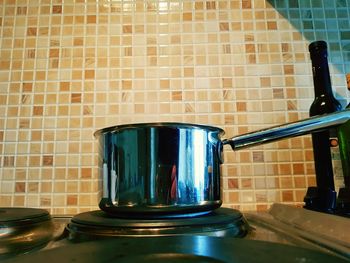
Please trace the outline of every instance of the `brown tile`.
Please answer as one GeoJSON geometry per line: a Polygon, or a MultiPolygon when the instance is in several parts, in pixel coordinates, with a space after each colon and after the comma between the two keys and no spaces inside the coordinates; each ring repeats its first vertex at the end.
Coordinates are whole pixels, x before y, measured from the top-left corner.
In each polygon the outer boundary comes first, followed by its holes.
{"type": "Polygon", "coordinates": [[[33,109],[33,116],[42,116],[43,114],[43,106],[34,106],[33,109]]]}
{"type": "Polygon", "coordinates": [[[37,34],[37,28],[33,27],[28,27],[27,30],[27,35],[28,37],[32,36],[36,36],[37,34]]]}
{"type": "Polygon", "coordinates": [[[285,65],[283,66],[284,68],[284,74],[288,75],[289,74],[293,75],[294,73],[294,66],[292,65],[285,65]]]}
{"type": "Polygon", "coordinates": [[[277,30],[277,22],[273,21],[268,21],[266,22],[267,24],[267,29],[270,30],[277,30]]]}
{"type": "Polygon", "coordinates": [[[253,162],[264,162],[264,152],[253,151],[253,162]]]}
{"type": "Polygon", "coordinates": [[[306,184],[305,177],[303,176],[295,176],[294,178],[293,176],[295,188],[306,188],[306,184]]]}
{"type": "Polygon", "coordinates": [[[285,202],[293,202],[294,200],[294,198],[293,191],[289,190],[285,190],[283,191],[282,192],[282,201],[285,202]]]}
{"type": "Polygon", "coordinates": [[[284,89],[280,88],[274,88],[273,91],[273,98],[276,99],[283,99],[284,97],[284,89]]]}
{"type": "Polygon", "coordinates": [[[184,14],[182,15],[183,21],[192,21],[192,13],[188,12],[184,12],[186,13],[182,13],[184,14]]]}
{"type": "Polygon", "coordinates": [[[24,182],[16,182],[15,185],[15,192],[18,193],[24,193],[26,190],[26,183],[24,182]]]}
{"type": "Polygon", "coordinates": [[[52,166],[53,164],[53,156],[48,155],[44,155],[42,158],[42,164],[45,166],[52,166]]]}
{"type": "Polygon", "coordinates": [[[237,189],[239,188],[238,183],[238,179],[228,179],[228,188],[231,189],[237,189]]]}
{"type": "Polygon", "coordinates": [[[52,58],[58,58],[59,56],[60,51],[59,50],[58,48],[53,48],[49,50],[49,57],[52,58]]]}
{"type": "Polygon", "coordinates": [[[71,96],[71,103],[81,103],[82,101],[82,94],[80,93],[72,93],[71,96]]]}
{"type": "Polygon", "coordinates": [[[78,204],[78,196],[76,195],[67,195],[67,200],[66,204],[69,205],[74,205],[74,206],[78,204]]]}
{"type": "Polygon", "coordinates": [[[293,188],[293,182],[292,177],[281,177],[280,180],[280,184],[283,189],[288,189],[293,188]]]}
{"type": "Polygon", "coordinates": [[[282,175],[288,175],[292,173],[292,170],[291,165],[286,163],[287,164],[280,163],[282,164],[277,165],[279,166],[279,173],[282,175]]]}
{"type": "Polygon", "coordinates": [[[155,47],[147,47],[147,55],[149,56],[153,56],[157,55],[157,47],[153,46],[155,47]]]}
{"type": "Polygon", "coordinates": [[[81,168],[81,178],[92,178],[92,169],[90,168],[81,168]]]}
{"type": "Polygon", "coordinates": [[[123,32],[124,34],[128,34],[132,33],[132,25],[123,25],[123,32]]]}
{"type": "Polygon", "coordinates": [[[181,101],[182,99],[182,92],[180,91],[174,91],[172,92],[172,96],[171,96],[173,101],[181,101]]]}
{"type": "Polygon", "coordinates": [[[68,82],[60,82],[60,91],[69,91],[70,89],[70,83],[68,82]]]}
{"type": "Polygon", "coordinates": [[[244,112],[247,111],[247,106],[246,102],[236,102],[237,111],[241,112],[240,111],[244,112]]]}
{"type": "Polygon", "coordinates": [[[268,210],[269,208],[269,206],[265,204],[257,204],[256,207],[257,207],[257,211],[259,211],[263,212],[268,210]]]}
{"type": "Polygon", "coordinates": [[[122,89],[124,90],[128,90],[132,89],[132,81],[130,80],[123,80],[122,83],[122,89]]]}
{"type": "Polygon", "coordinates": [[[304,199],[306,192],[305,190],[295,190],[295,201],[297,202],[301,202],[298,207],[302,208],[304,205],[304,199]]]}
{"type": "Polygon", "coordinates": [[[303,163],[293,163],[293,174],[304,174],[304,170],[305,168],[303,163]]]}
{"type": "Polygon", "coordinates": [[[55,14],[61,14],[62,12],[62,6],[60,5],[56,5],[52,6],[52,13],[55,14]]]}
{"type": "Polygon", "coordinates": [[[242,0],[242,8],[244,9],[248,9],[252,8],[251,0],[242,0]]]}

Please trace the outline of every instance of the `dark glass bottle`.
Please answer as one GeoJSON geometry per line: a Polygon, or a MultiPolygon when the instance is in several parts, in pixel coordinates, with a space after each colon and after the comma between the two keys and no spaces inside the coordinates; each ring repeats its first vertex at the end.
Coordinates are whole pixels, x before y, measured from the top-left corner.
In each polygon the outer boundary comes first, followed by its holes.
{"type": "MultiPolygon", "coordinates": [[[[312,133],[312,139],[317,187],[309,187],[304,200],[305,204],[305,208],[313,210],[328,212],[333,212],[336,206],[336,193],[334,189],[334,177],[333,172],[331,151],[330,147],[332,138],[336,135],[336,131],[333,129],[312,133]]],[[[309,44],[309,49],[312,66],[314,88],[315,98],[310,108],[309,113],[310,116],[320,115],[341,110],[341,105],[333,96],[327,56],[327,43],[324,41],[316,41],[309,44]]]]}
{"type": "MultiPolygon", "coordinates": [[[[350,121],[349,121],[339,127],[338,132],[339,143],[340,157],[342,165],[343,174],[344,180],[344,187],[340,188],[339,190],[337,202],[337,213],[345,215],[350,215],[350,121]]],[[[347,76],[347,87],[350,92],[350,72],[347,76]]],[[[345,109],[350,110],[350,102],[345,109]]]]}

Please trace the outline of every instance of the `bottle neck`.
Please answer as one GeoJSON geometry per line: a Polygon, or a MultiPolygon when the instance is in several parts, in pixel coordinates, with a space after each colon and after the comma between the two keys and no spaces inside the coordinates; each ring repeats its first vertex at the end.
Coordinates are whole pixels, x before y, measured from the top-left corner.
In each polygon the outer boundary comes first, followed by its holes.
{"type": "Polygon", "coordinates": [[[311,57],[312,65],[313,76],[314,88],[315,96],[317,97],[327,95],[325,96],[329,96],[333,97],[331,82],[328,62],[327,57],[327,50],[320,50],[322,51],[314,52],[310,53],[311,57]]]}

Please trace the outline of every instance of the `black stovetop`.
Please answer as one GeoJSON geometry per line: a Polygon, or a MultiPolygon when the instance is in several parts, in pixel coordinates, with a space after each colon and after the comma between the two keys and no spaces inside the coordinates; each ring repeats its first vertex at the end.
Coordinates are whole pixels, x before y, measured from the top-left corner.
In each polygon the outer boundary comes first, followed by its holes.
{"type": "MultiPolygon", "coordinates": [[[[102,212],[98,211],[83,213],[73,216],[51,216],[54,228],[51,240],[45,246],[16,257],[9,257],[10,262],[37,262],[46,257],[55,258],[56,253],[61,253],[68,260],[83,260],[77,254],[81,255],[85,251],[90,251],[94,247],[99,259],[107,259],[101,251],[107,251],[112,257],[118,257],[120,263],[127,259],[137,261],[141,259],[152,261],[159,261],[180,262],[184,260],[191,262],[225,262],[229,258],[237,260],[248,260],[251,253],[242,256],[237,259],[237,253],[243,253],[243,247],[253,249],[264,254],[269,250],[269,258],[275,262],[279,254],[305,256],[311,261],[315,259],[320,260],[314,253],[323,255],[324,259],[330,256],[337,256],[333,259],[350,259],[350,241],[346,234],[350,226],[350,220],[339,219],[339,217],[326,215],[284,205],[274,204],[269,212],[247,213],[243,215],[239,211],[226,208],[221,208],[215,212],[218,219],[213,220],[206,214],[207,219],[199,218],[186,223],[187,219],[179,218],[170,219],[170,223],[157,220],[134,219],[130,221],[126,219],[118,219],[107,217],[107,220],[100,221],[96,219],[107,216],[102,212]],[[109,233],[108,239],[101,238],[97,241],[91,241],[97,237],[92,235],[93,239],[85,238],[87,229],[109,233]],[[138,230],[130,236],[130,234],[121,236],[118,231],[136,227],[144,231],[149,227],[156,230],[150,235],[138,230]],[[235,227],[239,221],[240,231],[228,234],[224,231],[212,231],[218,226],[225,229],[232,226],[231,221],[235,227]],[[170,237],[168,230],[179,226],[183,228],[179,233],[171,232],[170,237]],[[190,229],[197,227],[196,231],[187,233],[182,232],[186,227],[190,229]],[[113,247],[123,248],[121,252],[114,248],[113,253],[108,251],[113,247]],[[72,236],[72,228],[76,232],[72,236]],[[206,227],[211,222],[211,228],[206,227]],[[162,233],[162,227],[167,230],[162,233]],[[249,227],[245,224],[248,220],[249,227]],[[202,233],[197,233],[199,229],[202,233]],[[342,226],[345,230],[341,231],[342,226]]],[[[94,255],[80,262],[102,262],[100,261],[93,261],[94,255]]],[[[268,257],[260,257],[254,262],[267,262],[268,257]]]]}

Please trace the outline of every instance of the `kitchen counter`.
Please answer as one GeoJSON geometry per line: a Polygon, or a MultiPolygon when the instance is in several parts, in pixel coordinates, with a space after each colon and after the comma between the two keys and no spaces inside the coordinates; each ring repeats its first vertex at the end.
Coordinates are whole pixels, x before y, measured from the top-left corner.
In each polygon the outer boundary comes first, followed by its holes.
{"type": "Polygon", "coordinates": [[[249,223],[254,229],[247,237],[248,239],[262,240],[274,242],[294,245],[306,248],[314,249],[340,256],[345,258],[350,259],[350,237],[349,233],[350,225],[350,219],[343,217],[308,210],[291,206],[280,204],[273,204],[270,210],[265,213],[246,213],[245,216],[249,223]]]}

